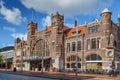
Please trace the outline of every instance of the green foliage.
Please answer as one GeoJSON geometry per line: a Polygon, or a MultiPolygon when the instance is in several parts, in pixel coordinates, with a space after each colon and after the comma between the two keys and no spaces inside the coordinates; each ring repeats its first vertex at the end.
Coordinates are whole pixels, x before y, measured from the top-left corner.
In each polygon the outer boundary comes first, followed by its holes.
{"type": "Polygon", "coordinates": [[[0,55],[0,64],[3,60],[3,57],[4,56],[0,55]]]}
{"type": "MultiPolygon", "coordinates": [[[[0,55],[0,64],[3,60],[3,57],[4,56],[0,55]]],[[[0,52],[1,54],[1,50],[0,48],[0,52]]]]}

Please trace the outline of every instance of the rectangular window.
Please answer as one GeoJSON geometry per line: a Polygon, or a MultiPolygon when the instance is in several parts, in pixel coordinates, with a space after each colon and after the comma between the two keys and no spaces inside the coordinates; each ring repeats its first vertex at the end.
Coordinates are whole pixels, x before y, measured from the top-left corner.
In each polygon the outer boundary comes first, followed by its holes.
{"type": "Polygon", "coordinates": [[[101,39],[99,38],[97,38],[97,48],[101,48],[101,39]]]}
{"type": "Polygon", "coordinates": [[[92,33],[100,31],[100,29],[99,25],[94,26],[88,28],[88,33],[92,33]]]}
{"type": "Polygon", "coordinates": [[[70,52],[70,43],[67,43],[67,52],[70,52]]]}
{"type": "Polygon", "coordinates": [[[100,31],[100,28],[98,24],[96,27],[96,32],[100,31]]]}
{"type": "Polygon", "coordinates": [[[90,39],[88,39],[87,42],[87,49],[90,50],[90,39]]]}
{"type": "Polygon", "coordinates": [[[92,41],[91,49],[96,49],[96,38],[93,38],[92,41]]]}
{"type": "Polygon", "coordinates": [[[75,51],[75,46],[76,46],[75,42],[72,42],[72,51],[75,51]]]}
{"type": "Polygon", "coordinates": [[[95,32],[96,32],[96,27],[94,25],[92,28],[92,33],[95,32]]]}
{"type": "Polygon", "coordinates": [[[78,41],[78,50],[81,50],[81,41],[78,41]]]}
{"type": "Polygon", "coordinates": [[[92,33],[92,27],[89,27],[88,29],[88,33],[92,33]]]}

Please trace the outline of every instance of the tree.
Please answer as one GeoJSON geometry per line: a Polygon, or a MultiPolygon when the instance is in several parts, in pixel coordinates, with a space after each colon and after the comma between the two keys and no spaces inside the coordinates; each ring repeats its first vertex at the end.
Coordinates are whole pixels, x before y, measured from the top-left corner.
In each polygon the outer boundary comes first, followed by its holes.
{"type": "MultiPolygon", "coordinates": [[[[0,65],[1,65],[3,60],[3,57],[0,53],[0,65]]],[[[0,48],[0,52],[1,54],[1,50],[0,48]]],[[[1,67],[2,66],[0,66],[0,67],[1,67]]]]}
{"type": "Polygon", "coordinates": [[[2,54],[1,56],[0,54],[0,64],[2,62],[3,58],[2,54]]]}

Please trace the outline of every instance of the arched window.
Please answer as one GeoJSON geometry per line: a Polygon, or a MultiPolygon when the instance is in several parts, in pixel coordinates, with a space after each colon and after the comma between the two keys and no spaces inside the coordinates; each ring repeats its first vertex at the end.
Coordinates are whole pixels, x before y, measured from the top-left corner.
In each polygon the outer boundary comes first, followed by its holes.
{"type": "Polygon", "coordinates": [[[87,56],[86,60],[88,61],[95,60],[102,60],[101,56],[100,56],[96,54],[90,54],[92,55],[87,56]]]}
{"type": "MultiPolygon", "coordinates": [[[[68,62],[73,61],[75,61],[76,60],[76,55],[71,55],[73,56],[69,56],[67,59],[68,62]]],[[[81,61],[81,58],[79,57],[77,57],[77,60],[80,61],[81,61]]]]}
{"type": "Polygon", "coordinates": [[[71,63],[71,68],[75,68],[75,63],[71,63]]]}
{"type": "Polygon", "coordinates": [[[78,64],[78,68],[81,68],[81,64],[79,62],[78,64]]]}
{"type": "Polygon", "coordinates": [[[68,62],[67,64],[67,68],[70,68],[70,64],[68,62]]]}
{"type": "MultiPolygon", "coordinates": [[[[75,68],[76,66],[76,55],[72,55],[68,57],[67,57],[66,61],[67,59],[66,67],[69,68],[75,68]]],[[[81,68],[81,62],[80,64],[81,58],[79,57],[77,57],[78,62],[77,66],[78,64],[78,68],[81,68]]]]}
{"type": "Polygon", "coordinates": [[[46,40],[40,39],[36,41],[36,55],[38,56],[42,56],[42,53],[45,51],[45,55],[44,53],[43,56],[49,56],[50,55],[49,44],[48,46],[47,42],[44,41],[46,40]]]}

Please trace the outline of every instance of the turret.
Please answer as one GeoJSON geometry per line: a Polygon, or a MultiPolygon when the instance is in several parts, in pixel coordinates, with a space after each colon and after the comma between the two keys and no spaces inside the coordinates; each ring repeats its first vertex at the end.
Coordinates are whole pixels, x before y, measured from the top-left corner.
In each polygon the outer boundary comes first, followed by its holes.
{"type": "Polygon", "coordinates": [[[111,28],[111,15],[112,15],[111,11],[110,11],[106,8],[101,12],[100,16],[101,15],[102,22],[103,28],[104,26],[106,30],[110,30],[111,28]]]}
{"type": "Polygon", "coordinates": [[[64,23],[64,15],[60,15],[59,12],[56,12],[56,14],[52,14],[51,17],[51,23],[52,21],[51,25],[54,27],[58,26],[59,27],[63,27],[64,23]]]}
{"type": "Polygon", "coordinates": [[[101,22],[102,20],[102,27],[101,25],[104,35],[105,35],[107,40],[108,40],[108,44],[109,46],[110,37],[112,25],[111,16],[112,15],[111,11],[106,8],[101,12],[100,16],[101,14],[101,20],[102,18],[101,22]]]}

